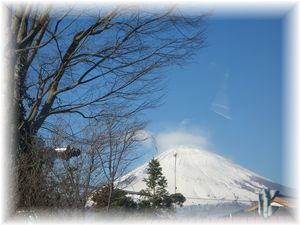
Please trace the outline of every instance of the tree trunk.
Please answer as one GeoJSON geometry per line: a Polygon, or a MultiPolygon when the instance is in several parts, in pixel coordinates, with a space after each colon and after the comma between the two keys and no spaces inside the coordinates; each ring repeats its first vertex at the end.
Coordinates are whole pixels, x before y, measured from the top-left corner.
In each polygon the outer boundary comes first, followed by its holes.
{"type": "MultiPolygon", "coordinates": [[[[17,174],[17,187],[18,195],[17,208],[27,208],[41,206],[46,206],[48,205],[46,197],[47,195],[46,186],[46,175],[43,170],[43,160],[40,156],[39,151],[40,146],[36,146],[34,142],[34,137],[31,133],[29,126],[26,124],[22,126],[22,128],[17,130],[18,137],[16,158],[17,174]]],[[[20,118],[18,121],[22,121],[20,118]]],[[[18,113],[20,117],[20,113],[18,113]]]]}
{"type": "Polygon", "coordinates": [[[108,212],[111,206],[112,196],[112,194],[114,190],[114,183],[112,180],[109,185],[109,194],[108,199],[107,212],[108,212]]]}

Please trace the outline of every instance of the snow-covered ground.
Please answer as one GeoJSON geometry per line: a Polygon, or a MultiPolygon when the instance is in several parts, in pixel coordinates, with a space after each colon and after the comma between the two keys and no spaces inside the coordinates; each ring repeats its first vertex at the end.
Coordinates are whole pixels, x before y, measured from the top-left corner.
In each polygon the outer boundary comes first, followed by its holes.
{"type": "MultiPolygon", "coordinates": [[[[232,203],[236,202],[242,204],[250,204],[258,199],[258,193],[264,188],[276,189],[282,191],[283,187],[281,185],[274,183],[270,180],[242,167],[219,155],[199,148],[183,146],[178,146],[164,152],[157,157],[162,167],[163,173],[167,179],[168,183],[168,192],[171,194],[175,192],[175,153],[176,155],[176,184],[177,188],[176,192],[182,193],[186,198],[185,206],[211,204],[215,205],[219,204],[232,203]]],[[[136,191],[146,188],[145,183],[143,179],[148,175],[146,174],[147,162],[121,178],[118,185],[125,190],[136,191]]]]}

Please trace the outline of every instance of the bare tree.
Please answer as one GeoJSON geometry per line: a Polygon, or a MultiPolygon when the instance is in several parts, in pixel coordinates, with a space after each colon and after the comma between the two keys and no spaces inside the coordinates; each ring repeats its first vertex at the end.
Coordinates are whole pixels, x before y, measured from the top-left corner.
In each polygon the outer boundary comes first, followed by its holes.
{"type": "Polygon", "coordinates": [[[66,137],[61,135],[60,128],[68,129],[69,124],[60,121],[56,128],[57,133],[54,133],[51,139],[51,146],[62,146],[64,142],[72,143],[72,146],[77,146],[81,152],[80,156],[71,158],[65,161],[57,160],[55,164],[51,166],[47,176],[56,186],[56,191],[51,195],[60,195],[59,201],[54,196],[52,205],[56,204],[57,207],[84,207],[87,203],[88,199],[92,197],[95,193],[104,187],[108,190],[108,195],[103,197],[107,203],[107,209],[110,208],[112,194],[113,194],[116,180],[125,173],[128,166],[132,164],[135,160],[139,158],[140,154],[137,150],[141,142],[145,141],[145,136],[139,134],[145,129],[146,123],[134,116],[126,117],[119,117],[120,112],[111,113],[110,116],[104,116],[101,120],[95,121],[82,130],[85,138],[77,140],[70,136],[66,137]]]}
{"type": "MultiPolygon", "coordinates": [[[[91,14],[77,8],[61,9],[31,5],[20,5],[10,7],[11,17],[11,40],[13,48],[11,55],[11,72],[15,82],[14,104],[17,111],[16,132],[19,138],[17,160],[29,166],[18,171],[19,182],[17,186],[22,186],[21,180],[26,183],[25,178],[32,175],[33,168],[34,162],[32,143],[33,138],[41,132],[41,128],[48,129],[48,124],[54,120],[56,115],[71,115],[71,123],[83,119],[98,119],[107,116],[107,106],[126,108],[119,117],[125,117],[156,105],[162,95],[157,94],[161,89],[160,82],[163,77],[160,73],[164,67],[174,64],[184,64],[199,48],[203,47],[204,33],[202,24],[204,16],[186,17],[180,14],[178,10],[173,9],[156,12],[143,10],[136,8],[131,10],[119,7],[100,10],[93,9],[91,14]]],[[[29,206],[35,204],[26,198],[26,191],[20,191],[22,201],[18,205],[29,206]]]]}
{"type": "MultiPolygon", "coordinates": [[[[87,198],[93,190],[90,186],[95,186],[103,184],[105,180],[98,155],[101,151],[98,140],[95,139],[96,135],[95,131],[91,125],[81,130],[82,134],[82,139],[77,139],[73,133],[65,135],[67,134],[62,131],[67,130],[72,126],[68,122],[63,119],[59,119],[56,124],[51,125],[52,131],[47,139],[43,138],[40,138],[43,144],[39,144],[40,148],[36,151],[41,153],[41,157],[34,160],[36,161],[43,160],[44,162],[39,174],[43,176],[43,178],[34,176],[28,177],[27,180],[31,178],[35,182],[39,181],[42,185],[35,185],[26,193],[35,198],[35,206],[46,206],[54,208],[80,208],[85,206],[87,198]],[[74,147],[57,148],[56,146],[65,146],[67,143],[74,147]],[[37,188],[41,189],[39,191],[35,190],[37,188]]],[[[102,130],[97,132],[99,133],[104,132],[102,130]]],[[[28,183],[33,185],[33,182],[28,183]]]]}
{"type": "Polygon", "coordinates": [[[105,176],[107,180],[107,185],[109,188],[109,192],[107,210],[109,210],[111,203],[112,194],[114,190],[116,180],[122,176],[130,164],[140,156],[136,151],[137,146],[146,139],[139,134],[145,129],[146,123],[128,118],[121,118],[111,115],[113,116],[106,117],[102,126],[105,128],[107,141],[100,155],[101,166],[103,170],[105,176]]]}

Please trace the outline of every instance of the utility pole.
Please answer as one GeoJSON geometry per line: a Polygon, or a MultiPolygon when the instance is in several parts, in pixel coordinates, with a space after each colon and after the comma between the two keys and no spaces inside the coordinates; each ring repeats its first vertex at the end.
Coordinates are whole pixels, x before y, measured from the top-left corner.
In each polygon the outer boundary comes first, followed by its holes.
{"type": "Polygon", "coordinates": [[[174,174],[175,181],[174,184],[175,182],[174,190],[175,195],[176,193],[177,188],[176,183],[176,160],[177,158],[176,159],[177,155],[176,151],[174,155],[175,159],[175,163],[174,174]]]}

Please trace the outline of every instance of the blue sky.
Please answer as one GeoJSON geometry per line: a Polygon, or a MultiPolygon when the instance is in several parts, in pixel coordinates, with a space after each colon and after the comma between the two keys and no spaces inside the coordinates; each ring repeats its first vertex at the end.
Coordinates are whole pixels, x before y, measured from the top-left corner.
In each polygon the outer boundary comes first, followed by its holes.
{"type": "Polygon", "coordinates": [[[154,110],[148,111],[146,115],[150,120],[149,131],[157,136],[177,131],[182,134],[190,135],[196,138],[205,140],[207,148],[251,170],[276,182],[286,184],[283,175],[282,155],[284,154],[282,134],[283,122],[283,50],[283,18],[217,18],[211,17],[207,22],[207,47],[199,51],[193,62],[182,68],[174,67],[165,72],[168,77],[168,84],[167,93],[162,106],[154,110]],[[214,112],[211,108],[215,101],[223,103],[229,108],[231,120],[214,112]],[[227,90],[222,92],[221,87],[225,83],[227,90]],[[216,95],[221,92],[222,97],[216,99],[216,95]],[[225,96],[229,102],[224,101],[225,96]]]}

